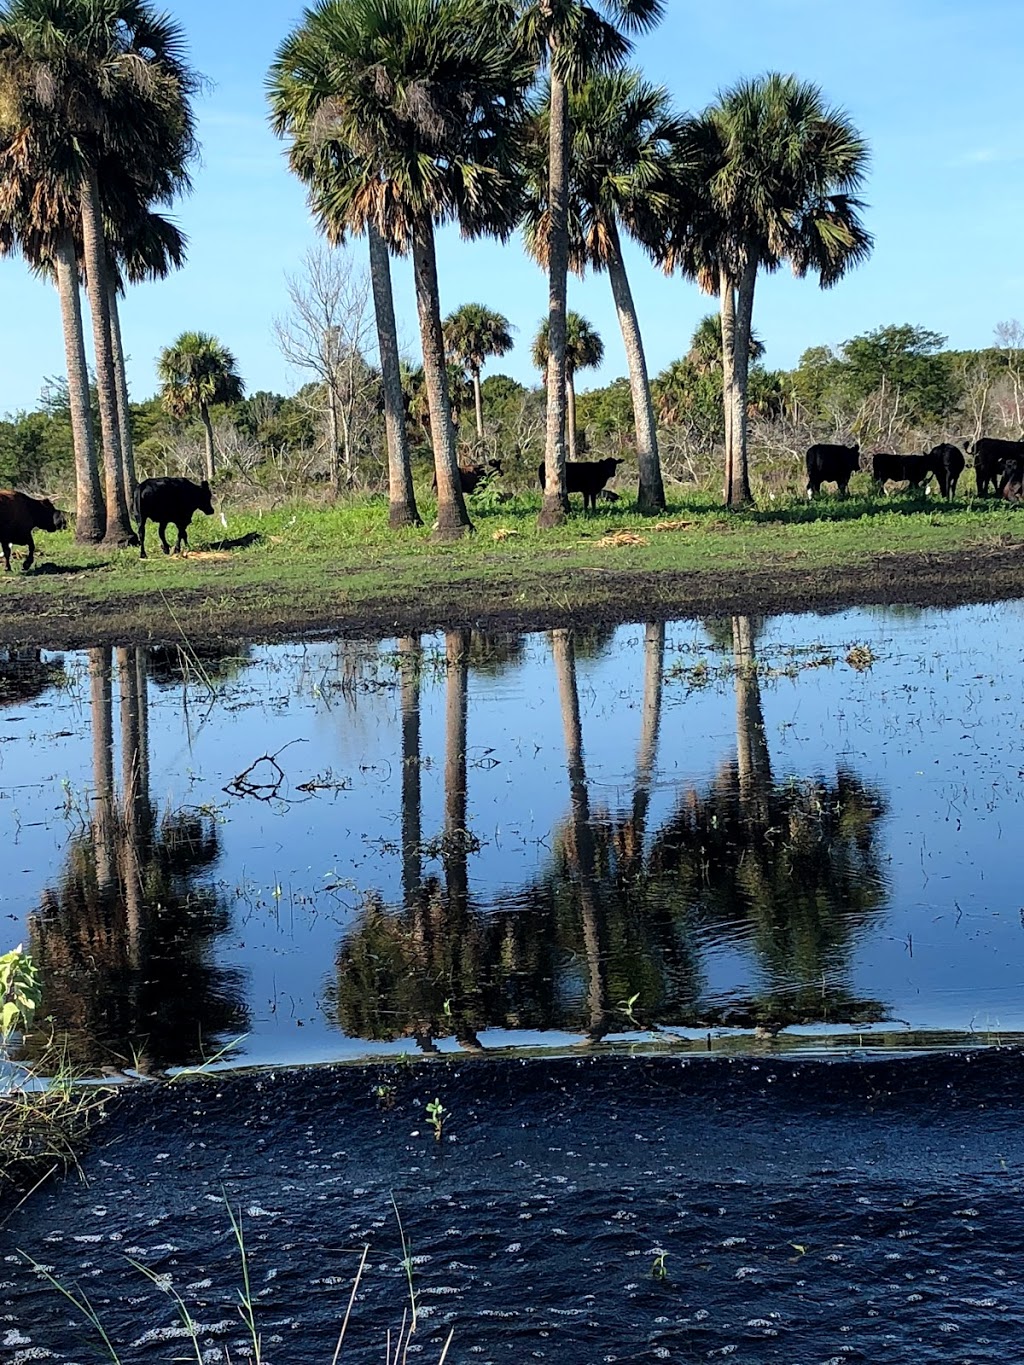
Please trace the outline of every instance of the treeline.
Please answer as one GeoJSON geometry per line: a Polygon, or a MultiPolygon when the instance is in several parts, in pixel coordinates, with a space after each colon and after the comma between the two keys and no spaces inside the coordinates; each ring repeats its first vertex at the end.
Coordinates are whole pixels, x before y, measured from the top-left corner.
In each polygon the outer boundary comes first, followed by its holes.
{"type": "MultiPolygon", "coordinates": [[[[948,350],[942,335],[910,324],[888,325],[834,347],[810,347],[792,371],[766,369],[760,339],[752,339],[748,401],[754,487],[777,493],[799,474],[802,452],[817,439],[858,440],[864,449],[919,450],[946,439],[962,442],[986,435],[1024,436],[1024,327],[1013,321],[998,324],[993,346],[975,351],[948,350]]],[[[333,397],[326,382],[310,382],[288,396],[260,390],[233,404],[215,404],[209,409],[220,477],[243,495],[285,496],[331,483],[332,462],[340,462],[344,484],[353,490],[384,491],[388,484],[380,371],[361,355],[341,359],[333,397]],[[333,402],[344,405],[344,441],[328,417],[333,402]]],[[[710,490],[720,477],[725,431],[720,334],[716,317],[702,320],[686,353],[655,376],[650,388],[666,477],[710,490]]],[[[536,487],[536,467],[545,455],[546,392],[542,383],[526,386],[503,374],[481,376],[485,356],[449,362],[448,375],[461,463],[500,459],[506,489],[536,487]]],[[[67,386],[56,380],[48,385],[37,409],[0,420],[0,483],[39,490],[69,487],[74,475],[67,386]]],[[[140,476],[178,473],[198,477],[204,467],[206,431],[199,415],[174,416],[159,393],[130,407],[131,434],[140,476]]],[[[629,380],[625,377],[574,396],[577,456],[635,456],[635,426],[629,380]]],[[[433,467],[429,417],[422,369],[402,364],[403,424],[417,478],[428,479],[433,467]]],[[[602,342],[588,326],[589,355],[602,342]]]]}

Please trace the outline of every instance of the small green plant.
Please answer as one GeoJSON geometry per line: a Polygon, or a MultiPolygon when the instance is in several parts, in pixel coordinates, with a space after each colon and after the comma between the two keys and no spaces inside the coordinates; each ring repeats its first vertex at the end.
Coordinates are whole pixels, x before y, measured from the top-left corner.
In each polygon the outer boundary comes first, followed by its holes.
{"type": "Polygon", "coordinates": [[[20,946],[0,957],[0,1046],[6,1051],[8,1040],[14,1032],[27,1030],[41,1001],[41,991],[38,981],[38,972],[30,956],[20,946]]]}
{"type": "Polygon", "coordinates": [[[631,1025],[639,1030],[642,1026],[634,1013],[634,1008],[640,997],[640,992],[636,992],[627,999],[619,1002],[619,1008],[631,1025]]]}
{"type": "Polygon", "coordinates": [[[656,1280],[666,1280],[668,1276],[666,1264],[668,1252],[660,1252],[655,1257],[652,1266],[651,1275],[656,1280]]]}
{"type": "Polygon", "coordinates": [[[435,1140],[441,1142],[444,1126],[450,1115],[450,1111],[445,1108],[439,1097],[436,1097],[426,1105],[426,1112],[427,1118],[433,1129],[435,1140]]]}
{"type": "Polygon", "coordinates": [[[395,1104],[397,1092],[395,1083],[385,1080],[374,1086],[372,1092],[380,1109],[391,1109],[395,1104]]]}

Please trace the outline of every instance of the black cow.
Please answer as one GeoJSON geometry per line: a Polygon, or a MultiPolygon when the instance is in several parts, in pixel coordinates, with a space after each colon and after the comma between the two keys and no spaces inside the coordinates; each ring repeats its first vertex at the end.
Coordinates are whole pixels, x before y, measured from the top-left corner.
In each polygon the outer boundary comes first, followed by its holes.
{"type": "MultiPolygon", "coordinates": [[[[503,473],[502,461],[496,459],[468,466],[459,465],[459,474],[461,490],[463,494],[468,496],[486,485],[495,474],[499,475],[503,473]]],[[[435,470],[431,488],[432,494],[437,494],[437,477],[435,470]]]]}
{"type": "Polygon", "coordinates": [[[823,482],[835,481],[840,496],[847,496],[850,476],[860,468],[859,445],[847,446],[823,443],[810,446],[806,453],[807,483],[808,500],[819,493],[823,482]]]}
{"type": "Polygon", "coordinates": [[[994,495],[1001,495],[1008,465],[1015,460],[1024,459],[1024,442],[982,437],[973,443],[973,449],[978,497],[989,496],[989,485],[994,495]]]}
{"type": "Polygon", "coordinates": [[[910,489],[920,488],[926,484],[933,471],[931,460],[928,455],[909,455],[901,457],[904,472],[903,476],[907,481],[910,489]]]}
{"type": "Polygon", "coordinates": [[[1004,462],[1000,486],[1000,495],[1007,501],[1011,503],[1019,503],[1024,501],[1024,456],[1011,457],[1004,462]]]}
{"type": "Polygon", "coordinates": [[[964,455],[957,446],[950,443],[942,443],[932,448],[926,457],[938,483],[942,496],[951,501],[955,495],[957,482],[965,467],[964,455]]]}
{"type": "MultiPolygon", "coordinates": [[[[604,488],[605,483],[615,476],[618,466],[626,461],[612,457],[607,457],[597,461],[575,461],[566,463],[566,481],[567,493],[581,493],[583,497],[584,511],[589,507],[596,510],[596,503],[604,488]]],[[[540,463],[538,470],[538,477],[541,488],[545,488],[545,463],[540,463]]]]}
{"type": "Polygon", "coordinates": [[[903,465],[903,457],[897,454],[886,452],[876,452],[871,456],[872,466],[872,479],[875,484],[881,486],[887,481],[900,482],[906,478],[903,465]]]}
{"type": "Polygon", "coordinates": [[[27,571],[33,566],[35,550],[32,531],[36,529],[50,532],[64,529],[67,524],[65,514],[54,507],[49,499],[37,499],[18,491],[0,491],[0,539],[6,571],[11,571],[11,544],[26,545],[29,549],[23,568],[27,571]]]}
{"type": "Polygon", "coordinates": [[[152,520],[158,524],[160,540],[165,554],[172,553],[165,534],[168,524],[174,524],[178,533],[175,554],[188,545],[187,529],[195,512],[212,515],[214,511],[209,483],[205,480],[199,485],[185,478],[175,477],[148,478],[138,485],[133,502],[134,515],[138,523],[142,559],[147,558],[145,539],[147,521],[152,520]]]}

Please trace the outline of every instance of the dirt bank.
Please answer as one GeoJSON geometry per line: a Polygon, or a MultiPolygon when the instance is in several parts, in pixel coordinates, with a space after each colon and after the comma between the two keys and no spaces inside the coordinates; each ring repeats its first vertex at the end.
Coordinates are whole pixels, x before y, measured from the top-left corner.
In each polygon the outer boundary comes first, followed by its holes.
{"type": "Polygon", "coordinates": [[[388,589],[361,590],[356,572],[346,578],[348,590],[268,591],[267,584],[108,591],[100,598],[51,584],[45,598],[15,580],[3,586],[0,645],[73,648],[115,643],[213,643],[227,637],[259,642],[322,634],[371,637],[461,627],[514,632],[575,625],[732,614],[839,610],[851,606],[896,604],[940,607],[1024,597],[1024,555],[1019,546],[996,545],[939,553],[892,553],[848,565],[802,566],[799,552],[766,568],[736,568],[724,573],[655,571],[581,565],[526,579],[520,574],[503,580],[463,570],[457,581],[417,584],[405,577],[388,589]]]}

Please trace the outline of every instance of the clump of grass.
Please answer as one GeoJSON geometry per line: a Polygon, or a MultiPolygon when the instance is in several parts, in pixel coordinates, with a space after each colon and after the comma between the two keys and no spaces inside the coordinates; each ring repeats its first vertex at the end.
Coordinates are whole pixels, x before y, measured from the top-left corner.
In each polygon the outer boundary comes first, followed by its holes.
{"type": "MultiPolygon", "coordinates": [[[[241,1217],[225,1199],[231,1230],[239,1252],[241,1280],[236,1310],[250,1347],[249,1359],[252,1365],[265,1365],[262,1338],[257,1319],[257,1300],[253,1293],[249,1253],[246,1245],[241,1217]]],[[[397,1206],[392,1198],[400,1234],[403,1257],[402,1264],[407,1276],[409,1303],[403,1310],[399,1326],[386,1332],[384,1365],[407,1365],[418,1320],[416,1295],[412,1275],[412,1258],[397,1206]]],[[[71,1304],[82,1318],[92,1327],[112,1365],[124,1365],[118,1349],[89,1298],[79,1286],[70,1287],[25,1253],[21,1254],[33,1270],[71,1304]]],[[[128,1263],[172,1300],[197,1365],[204,1365],[211,1358],[204,1351],[200,1338],[201,1329],[186,1302],[166,1277],[159,1275],[129,1255],[128,1263]]],[[[363,1245],[330,1365],[338,1365],[342,1361],[355,1302],[364,1277],[370,1246],[363,1245]]],[[[445,1365],[454,1335],[453,1327],[444,1342],[436,1365],[445,1365]]],[[[230,1365],[231,1358],[225,1349],[224,1360],[230,1365]]]]}
{"type": "Polygon", "coordinates": [[[854,645],[847,654],[845,660],[848,665],[857,671],[869,671],[874,664],[876,656],[869,645],[854,645]]]}
{"type": "Polygon", "coordinates": [[[19,947],[0,957],[0,1209],[13,1200],[21,1201],[51,1175],[63,1173],[77,1163],[77,1154],[89,1130],[102,1113],[106,1097],[103,1093],[76,1088],[66,1054],[51,1042],[31,1069],[11,1059],[10,1040],[30,1026],[41,997],[37,970],[30,956],[19,947]]]}

